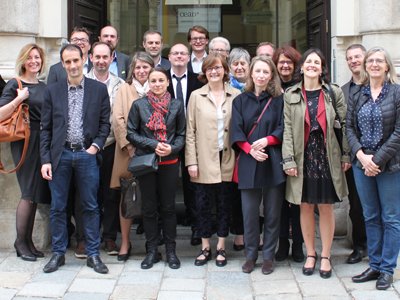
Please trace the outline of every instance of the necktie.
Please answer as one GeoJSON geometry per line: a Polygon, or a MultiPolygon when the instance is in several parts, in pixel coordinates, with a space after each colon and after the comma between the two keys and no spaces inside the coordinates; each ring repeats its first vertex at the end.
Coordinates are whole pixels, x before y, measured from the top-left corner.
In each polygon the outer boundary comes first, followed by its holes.
{"type": "Polygon", "coordinates": [[[173,75],[176,80],[177,80],[176,91],[176,98],[183,102],[184,102],[184,99],[183,94],[181,81],[186,75],[186,74],[181,77],[179,77],[175,75],[173,75]]]}

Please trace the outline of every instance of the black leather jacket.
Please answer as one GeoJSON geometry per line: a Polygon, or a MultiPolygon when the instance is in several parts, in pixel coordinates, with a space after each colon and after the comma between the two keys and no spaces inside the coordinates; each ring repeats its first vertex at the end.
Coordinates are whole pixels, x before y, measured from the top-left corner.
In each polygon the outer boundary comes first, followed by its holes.
{"type": "MultiPolygon", "coordinates": [[[[154,110],[146,96],[133,102],[128,116],[127,133],[127,140],[135,146],[136,150],[135,154],[139,156],[146,154],[154,153],[159,141],[155,140],[154,132],[145,125],[148,121],[154,110]]],[[[177,158],[179,155],[179,151],[184,147],[185,141],[185,136],[186,124],[183,103],[176,99],[171,99],[168,111],[165,117],[165,121],[167,129],[167,139],[166,143],[171,145],[172,151],[170,155],[162,158],[162,160],[168,160],[177,158]]]]}
{"type": "MultiPolygon", "coordinates": [[[[378,165],[380,169],[390,172],[400,171],[400,85],[396,84],[389,84],[389,91],[388,93],[380,105],[381,106],[383,121],[383,135],[382,144],[378,151],[374,154],[373,159],[374,163],[378,165]]],[[[369,99],[362,92],[363,88],[353,96],[354,97],[349,99],[347,108],[346,129],[348,141],[352,154],[352,161],[356,160],[355,154],[362,148],[360,141],[361,134],[358,125],[357,116],[360,109],[369,99]]]]}

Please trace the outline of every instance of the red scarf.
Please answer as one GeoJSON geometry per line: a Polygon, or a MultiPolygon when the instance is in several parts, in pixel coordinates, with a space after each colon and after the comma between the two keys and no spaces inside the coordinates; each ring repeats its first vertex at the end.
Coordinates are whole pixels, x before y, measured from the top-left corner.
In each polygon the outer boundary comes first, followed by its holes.
{"type": "Polygon", "coordinates": [[[147,94],[148,101],[154,110],[153,114],[151,115],[146,125],[150,130],[154,131],[154,135],[157,140],[161,142],[167,142],[167,134],[165,120],[165,116],[168,111],[169,105],[171,98],[170,92],[166,92],[166,93],[160,97],[156,96],[153,92],[149,91],[147,94]]]}

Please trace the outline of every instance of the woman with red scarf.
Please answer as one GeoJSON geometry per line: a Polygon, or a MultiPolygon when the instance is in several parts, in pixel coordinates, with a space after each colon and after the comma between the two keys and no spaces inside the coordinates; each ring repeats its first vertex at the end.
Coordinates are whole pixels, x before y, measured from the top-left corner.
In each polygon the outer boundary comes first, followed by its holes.
{"type": "Polygon", "coordinates": [[[154,263],[159,262],[158,246],[159,226],[158,217],[162,218],[163,231],[166,248],[166,259],[170,268],[178,269],[181,263],[176,255],[176,229],[175,196],[179,173],[179,153],[185,142],[185,117],[183,103],[177,99],[172,99],[167,89],[169,82],[166,71],[161,68],[157,67],[150,72],[148,81],[150,90],[146,96],[133,102],[128,118],[127,135],[127,140],[136,147],[135,155],[139,156],[148,154],[156,153],[158,162],[158,170],[138,177],[142,196],[145,200],[142,205],[143,215],[143,222],[148,248],[147,254],[141,265],[142,270],[152,268],[154,263]],[[160,216],[157,210],[160,205],[160,216]]]}

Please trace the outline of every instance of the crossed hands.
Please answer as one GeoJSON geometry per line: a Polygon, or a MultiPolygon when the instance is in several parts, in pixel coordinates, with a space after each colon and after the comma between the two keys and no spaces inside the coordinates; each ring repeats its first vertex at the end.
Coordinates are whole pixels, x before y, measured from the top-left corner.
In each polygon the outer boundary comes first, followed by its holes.
{"type": "Polygon", "coordinates": [[[256,161],[261,162],[265,161],[268,157],[268,154],[265,153],[265,149],[268,145],[268,141],[266,137],[264,137],[253,142],[251,146],[251,149],[249,153],[256,161]]]}
{"type": "Polygon", "coordinates": [[[381,171],[379,168],[379,166],[377,165],[372,161],[373,155],[369,154],[365,154],[361,149],[360,151],[358,151],[356,155],[362,166],[364,170],[364,173],[365,175],[370,177],[378,175],[381,171]]]}

